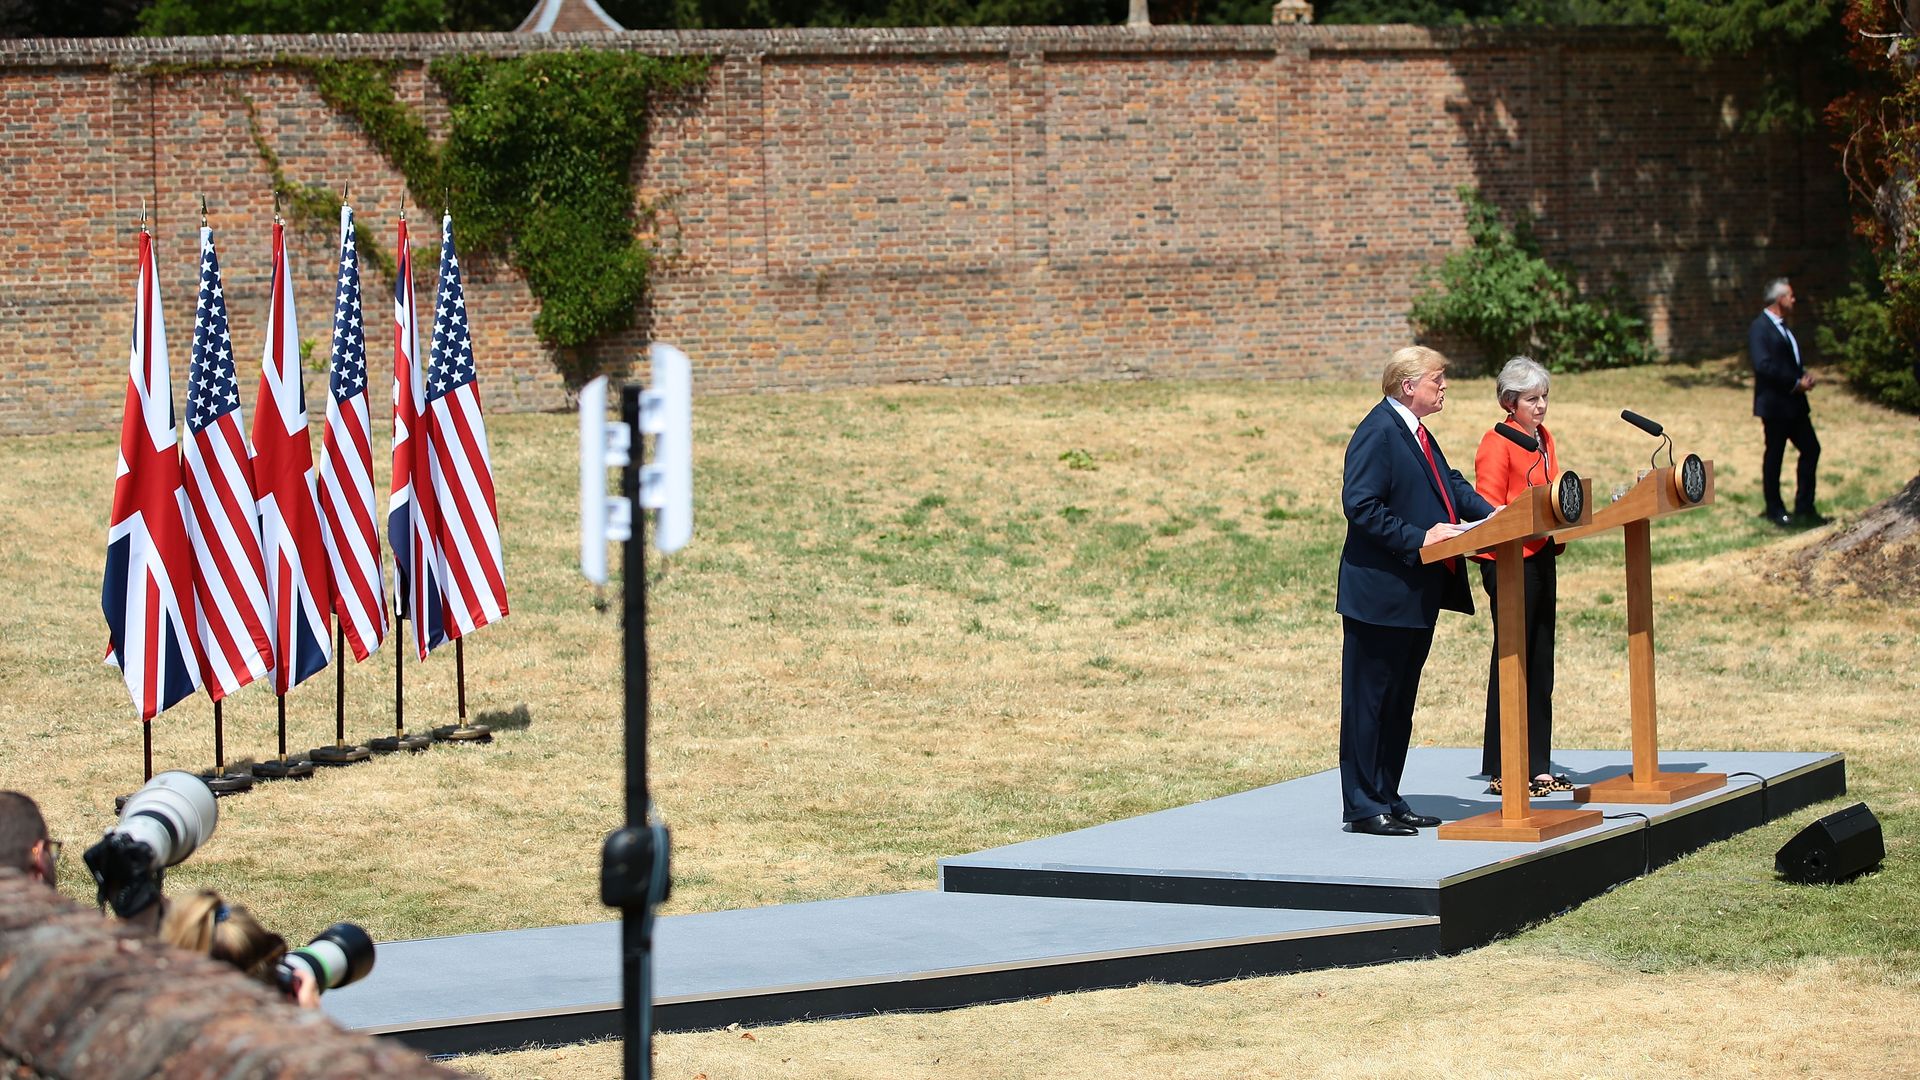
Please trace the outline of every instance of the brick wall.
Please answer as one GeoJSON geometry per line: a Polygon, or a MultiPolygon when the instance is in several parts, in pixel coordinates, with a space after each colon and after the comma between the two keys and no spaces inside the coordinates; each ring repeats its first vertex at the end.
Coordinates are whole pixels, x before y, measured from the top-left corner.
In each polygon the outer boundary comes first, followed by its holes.
{"type": "Polygon", "coordinates": [[[298,1009],[258,982],[212,959],[171,949],[62,897],[39,882],[10,868],[0,869],[0,1076],[55,1080],[199,1080],[216,1077],[234,1080],[362,1080],[371,1076],[405,1080],[453,1080],[457,1075],[396,1044],[342,1031],[319,1012],[298,1009]]]}
{"type": "MultiPolygon", "coordinates": [[[[1465,240],[1456,186],[1475,184],[1504,205],[1534,210],[1548,251],[1598,283],[1619,279],[1648,306],[1660,345],[1684,356],[1734,350],[1765,278],[1789,272],[1814,299],[1833,287],[1847,225],[1844,193],[1824,138],[1750,134],[1740,121],[1759,88],[1755,71],[1685,59],[1654,32],[1435,31],[1403,27],[1120,27],[170,39],[0,42],[0,200],[10,224],[0,249],[0,433],[110,428],[118,422],[129,330],[133,230],[143,198],[154,228],[177,365],[189,334],[199,193],[209,197],[244,374],[259,350],[272,196],[240,103],[247,99],[291,178],[350,189],[362,228],[389,246],[405,188],[353,124],[328,110],[303,72],[289,68],[179,69],[288,55],[394,58],[400,92],[443,132],[445,109],[423,68],[434,55],[588,46],[713,56],[705,86],[654,106],[649,144],[634,162],[644,226],[665,254],[635,327],[593,351],[616,367],[653,336],[687,349],[703,392],[920,382],[964,384],[1176,376],[1282,379],[1369,372],[1411,333],[1403,317],[1422,270],[1465,240]]],[[[533,301],[504,263],[472,258],[467,285],[488,408],[523,411],[565,405],[565,387],[530,329],[533,301]]],[[[302,336],[327,339],[334,237],[302,233],[292,247],[302,336]]],[[[384,299],[392,285],[369,272],[365,295],[384,299]]],[[[415,210],[415,232],[433,235],[433,210],[415,210]]],[[[384,335],[369,337],[383,371],[384,335]]]]}

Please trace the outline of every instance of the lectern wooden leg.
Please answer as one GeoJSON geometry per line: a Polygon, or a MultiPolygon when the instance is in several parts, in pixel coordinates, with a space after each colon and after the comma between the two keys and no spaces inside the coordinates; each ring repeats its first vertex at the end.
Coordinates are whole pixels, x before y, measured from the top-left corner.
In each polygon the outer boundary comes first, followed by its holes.
{"type": "Polygon", "coordinates": [[[1505,542],[1496,548],[1497,595],[1495,616],[1497,628],[1501,742],[1502,809],[1439,826],[1436,833],[1439,839],[1538,842],[1598,825],[1602,818],[1597,810],[1538,809],[1530,807],[1524,649],[1524,577],[1521,541],[1505,542]]]}
{"type": "Polygon", "coordinates": [[[1650,548],[1650,522],[1642,519],[1624,526],[1631,725],[1633,773],[1575,789],[1575,802],[1667,805],[1725,786],[1725,774],[1664,772],[1659,769],[1650,548]]]}

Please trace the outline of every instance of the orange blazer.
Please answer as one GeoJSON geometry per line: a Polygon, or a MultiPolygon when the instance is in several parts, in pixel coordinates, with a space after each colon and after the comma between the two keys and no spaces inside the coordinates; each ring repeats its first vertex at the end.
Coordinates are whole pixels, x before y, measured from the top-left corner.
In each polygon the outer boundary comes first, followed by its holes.
{"type": "MultiPolygon", "coordinates": [[[[1483,437],[1475,455],[1475,488],[1491,505],[1502,506],[1512,501],[1528,486],[1527,477],[1531,470],[1533,485],[1549,483],[1558,472],[1554,438],[1543,423],[1539,429],[1539,439],[1546,453],[1546,466],[1539,466],[1539,455],[1528,452],[1491,429],[1483,437]]],[[[1529,557],[1543,549],[1549,540],[1543,538],[1525,542],[1522,555],[1529,557]]],[[[1478,559],[1492,560],[1491,552],[1473,556],[1478,559]]],[[[1516,427],[1510,415],[1505,422],[1516,427]]]]}

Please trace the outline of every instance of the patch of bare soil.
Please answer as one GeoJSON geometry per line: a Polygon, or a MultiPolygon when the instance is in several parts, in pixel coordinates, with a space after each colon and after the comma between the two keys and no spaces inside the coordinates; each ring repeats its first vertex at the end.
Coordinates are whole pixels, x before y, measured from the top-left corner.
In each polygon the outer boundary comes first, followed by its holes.
{"type": "Polygon", "coordinates": [[[1920,598],[1920,476],[1916,476],[1903,491],[1867,511],[1857,522],[1831,536],[1812,543],[1798,551],[1784,573],[1813,588],[1848,595],[1865,595],[1889,598],[1920,598]]]}

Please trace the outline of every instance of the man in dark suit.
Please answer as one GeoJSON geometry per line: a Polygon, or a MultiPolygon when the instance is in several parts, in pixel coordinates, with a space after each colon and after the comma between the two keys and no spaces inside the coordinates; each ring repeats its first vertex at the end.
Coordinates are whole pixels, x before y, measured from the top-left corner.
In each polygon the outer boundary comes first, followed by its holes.
{"type": "Polygon", "coordinates": [[[1439,819],[1415,813],[1399,792],[1420,678],[1441,607],[1472,613],[1472,597],[1460,559],[1423,565],[1418,549],[1461,532],[1459,522],[1484,518],[1495,510],[1453,469],[1419,420],[1443,408],[1446,358],[1432,349],[1413,345],[1393,353],[1381,378],[1384,397],[1357,426],[1346,453],[1342,498],[1348,529],[1339,567],[1337,610],[1343,617],[1340,765],[1345,820],[1352,831],[1391,836],[1415,836],[1418,827],[1439,825],[1439,819]]]}
{"type": "Polygon", "coordinates": [[[1820,447],[1810,416],[1808,393],[1816,380],[1805,368],[1798,342],[1785,322],[1796,302],[1790,281],[1782,278],[1769,282],[1764,294],[1765,307],[1749,327],[1748,351],[1755,374],[1753,413],[1763,422],[1764,447],[1761,473],[1765,519],[1782,528],[1797,524],[1823,525],[1829,520],[1818,513],[1815,504],[1816,473],[1820,447]],[[1790,441],[1798,452],[1797,487],[1793,514],[1788,514],[1781,495],[1780,476],[1786,446],[1790,441]]]}

